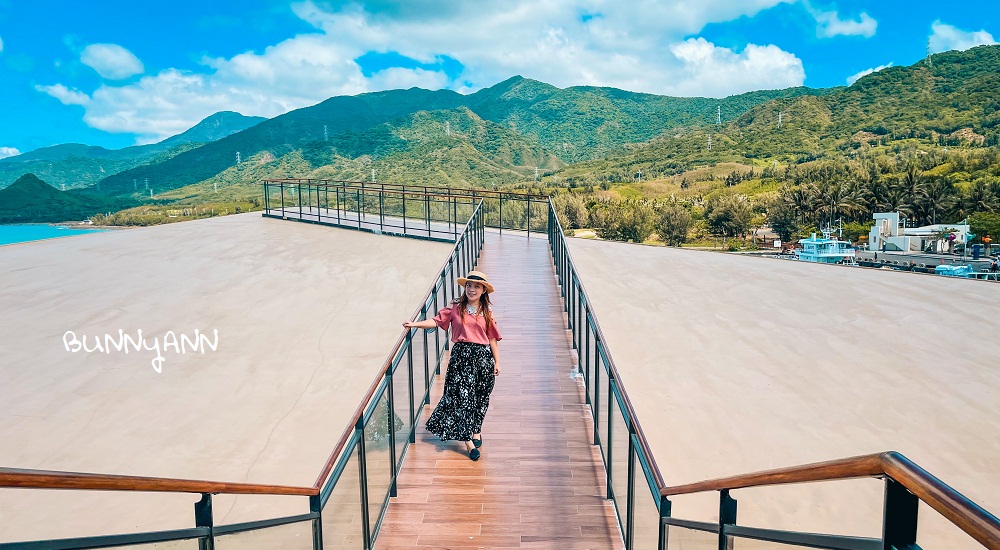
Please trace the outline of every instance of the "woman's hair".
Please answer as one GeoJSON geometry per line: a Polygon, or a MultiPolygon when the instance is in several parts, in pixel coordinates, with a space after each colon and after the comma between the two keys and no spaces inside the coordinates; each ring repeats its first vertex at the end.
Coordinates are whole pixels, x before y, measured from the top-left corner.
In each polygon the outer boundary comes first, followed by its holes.
{"type": "MultiPolygon", "coordinates": [[[[484,286],[484,291],[479,302],[479,312],[483,312],[486,322],[487,331],[493,322],[490,307],[489,295],[484,286]]],[[[468,296],[463,292],[460,298],[456,299],[454,302],[459,307],[460,317],[464,325],[464,318],[468,304],[468,296]]]]}

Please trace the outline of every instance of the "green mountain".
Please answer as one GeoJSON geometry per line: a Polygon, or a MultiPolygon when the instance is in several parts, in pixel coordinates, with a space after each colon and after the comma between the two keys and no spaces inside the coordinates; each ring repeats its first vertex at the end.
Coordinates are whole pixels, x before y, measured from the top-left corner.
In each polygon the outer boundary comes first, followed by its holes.
{"type": "Polygon", "coordinates": [[[532,136],[566,162],[585,160],[617,151],[627,144],[644,142],[679,127],[708,125],[716,121],[717,114],[725,122],[732,120],[753,107],[774,99],[826,94],[830,90],[816,90],[802,87],[779,90],[754,91],[722,99],[700,98],[681,98],[629,92],[612,88],[588,87],[573,87],[562,89],[520,77],[515,77],[469,96],[469,108],[485,119],[504,124],[520,134],[532,136]]]}
{"type": "Polygon", "coordinates": [[[982,46],[962,52],[945,52],[908,67],[893,67],[865,76],[849,87],[830,88],[822,93],[780,97],[753,107],[721,126],[689,126],[604,158],[576,164],[565,169],[560,176],[565,181],[586,185],[635,179],[640,172],[647,178],[666,178],[696,167],[726,162],[773,164],[799,164],[820,159],[852,159],[874,146],[890,147],[897,154],[904,143],[944,146],[994,146],[1000,143],[1000,100],[995,91],[1000,89],[1000,46],[982,46]]]}
{"type": "Polygon", "coordinates": [[[351,146],[349,154],[379,156],[394,146],[383,142],[371,130],[385,123],[406,124],[407,117],[417,112],[465,108],[482,120],[505,126],[512,133],[533,139],[564,162],[591,158],[611,152],[628,143],[645,141],[677,126],[710,123],[720,105],[725,119],[734,118],[751,107],[777,97],[790,97],[824,92],[802,88],[748,93],[721,100],[701,98],[676,98],[629,92],[608,88],[577,87],[562,89],[520,77],[515,77],[467,96],[448,90],[430,91],[414,88],[331,98],[317,105],[289,112],[241,132],[159,163],[138,167],[104,179],[101,183],[103,192],[126,193],[132,192],[133,181],[148,181],[155,190],[168,190],[209,179],[236,163],[236,152],[243,159],[266,152],[276,158],[323,140],[325,134],[333,146],[340,147],[352,140],[361,146],[351,146]],[[358,141],[358,135],[368,136],[368,141],[358,141]]]}
{"type": "Polygon", "coordinates": [[[0,223],[39,222],[53,222],[85,219],[99,212],[114,211],[133,206],[134,202],[127,199],[100,196],[84,191],[61,191],[56,189],[32,174],[25,174],[8,187],[0,190],[0,223]]]}
{"type": "Polygon", "coordinates": [[[0,159],[0,189],[24,175],[30,173],[39,175],[54,186],[71,189],[91,186],[107,176],[146,163],[157,163],[204,143],[217,140],[255,125],[265,119],[261,117],[247,117],[235,112],[225,111],[209,116],[187,131],[154,144],[135,146],[114,150],[80,144],[63,144],[42,148],[12,157],[0,159]]]}

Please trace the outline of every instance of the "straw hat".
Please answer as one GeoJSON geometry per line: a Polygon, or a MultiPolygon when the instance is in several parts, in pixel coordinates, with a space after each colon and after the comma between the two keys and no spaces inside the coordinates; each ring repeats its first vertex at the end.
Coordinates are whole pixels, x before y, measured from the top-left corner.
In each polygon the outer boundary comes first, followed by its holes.
{"type": "Polygon", "coordinates": [[[459,285],[464,287],[466,283],[470,281],[482,284],[485,288],[487,293],[494,293],[494,288],[487,280],[487,276],[483,273],[479,271],[470,271],[466,277],[459,277],[457,281],[459,285]]]}

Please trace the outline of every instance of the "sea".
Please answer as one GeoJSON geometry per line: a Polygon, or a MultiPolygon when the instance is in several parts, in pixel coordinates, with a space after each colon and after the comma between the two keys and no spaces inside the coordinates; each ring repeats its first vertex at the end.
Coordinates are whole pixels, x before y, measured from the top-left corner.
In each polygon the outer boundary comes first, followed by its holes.
{"type": "Polygon", "coordinates": [[[57,225],[41,224],[16,224],[6,225],[0,224],[0,246],[11,244],[56,238],[105,231],[101,229],[80,229],[57,225]]]}

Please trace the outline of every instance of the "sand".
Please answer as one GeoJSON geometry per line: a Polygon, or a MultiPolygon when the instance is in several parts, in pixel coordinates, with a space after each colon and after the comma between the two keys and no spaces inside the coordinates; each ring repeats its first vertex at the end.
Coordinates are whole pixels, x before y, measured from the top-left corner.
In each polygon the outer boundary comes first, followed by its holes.
{"type": "MultiPolygon", "coordinates": [[[[994,514],[1000,511],[1000,368],[998,360],[1000,285],[993,283],[628,244],[569,239],[569,247],[623,380],[668,485],[896,449],[994,514]]],[[[741,524],[844,534],[880,536],[882,482],[865,480],[735,492],[741,524]]],[[[920,543],[942,548],[980,547],[928,508],[921,507],[920,543]]],[[[705,520],[717,518],[717,495],[678,499],[674,516],[705,520]]]]}
{"type": "MultiPolygon", "coordinates": [[[[453,245],[270,219],[252,213],[146,228],[101,233],[0,247],[0,381],[0,466],[9,467],[310,486],[402,331],[401,324],[415,311],[453,245]],[[160,338],[162,361],[157,373],[153,352],[67,352],[63,336],[70,330],[93,349],[95,337],[119,331],[160,338]],[[216,351],[176,353],[161,340],[171,331],[192,337],[195,329],[219,338],[216,351]]],[[[46,491],[0,490],[0,541],[73,536],[193,526],[193,496],[46,491]]],[[[217,524],[308,511],[306,499],[285,498],[270,502],[216,498],[217,524]]]]}

